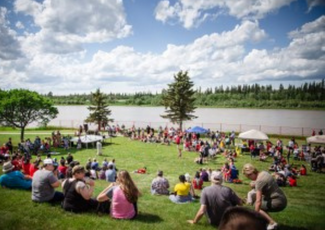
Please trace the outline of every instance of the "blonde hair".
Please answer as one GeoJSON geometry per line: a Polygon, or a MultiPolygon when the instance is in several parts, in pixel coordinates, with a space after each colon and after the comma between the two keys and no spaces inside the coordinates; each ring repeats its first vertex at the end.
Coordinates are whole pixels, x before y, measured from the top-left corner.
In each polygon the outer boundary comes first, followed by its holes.
{"type": "Polygon", "coordinates": [[[134,183],[130,175],[126,170],[121,170],[123,171],[119,171],[117,177],[121,190],[123,191],[126,198],[130,203],[136,203],[140,194],[140,193],[138,189],[134,183]]]}
{"type": "Polygon", "coordinates": [[[258,172],[258,171],[252,164],[248,163],[246,164],[245,164],[242,170],[242,172],[244,175],[257,174],[258,172]]]}

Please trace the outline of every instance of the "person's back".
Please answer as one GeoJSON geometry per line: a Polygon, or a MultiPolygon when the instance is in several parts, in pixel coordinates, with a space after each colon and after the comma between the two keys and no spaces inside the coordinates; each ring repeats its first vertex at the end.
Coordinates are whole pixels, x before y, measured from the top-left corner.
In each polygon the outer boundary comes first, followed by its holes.
{"type": "Polygon", "coordinates": [[[111,214],[113,218],[122,219],[130,219],[134,217],[136,213],[135,214],[134,204],[130,203],[127,199],[123,191],[120,187],[121,186],[117,186],[113,191],[112,201],[111,208],[111,214]]]}
{"type": "Polygon", "coordinates": [[[62,206],[64,210],[78,213],[87,211],[88,209],[88,201],[83,198],[81,194],[77,192],[77,189],[82,187],[85,186],[83,181],[79,180],[66,179],[63,186],[63,191],[65,198],[62,206]]]}
{"type": "Polygon", "coordinates": [[[109,165],[108,168],[105,173],[106,179],[108,182],[115,182],[116,180],[116,172],[113,168],[113,165],[109,165]]]}
{"type": "Polygon", "coordinates": [[[240,201],[236,194],[230,188],[217,184],[211,184],[213,185],[207,187],[202,190],[201,199],[201,204],[206,204],[207,208],[207,213],[209,221],[212,225],[219,225],[222,216],[226,209],[230,207],[238,205],[240,201]]]}
{"type": "Polygon", "coordinates": [[[38,202],[43,202],[51,200],[53,198],[55,191],[51,184],[55,183],[57,180],[54,176],[53,172],[43,169],[35,172],[33,176],[32,189],[32,200],[38,202]]]}
{"type": "Polygon", "coordinates": [[[152,194],[167,195],[169,194],[168,187],[169,189],[169,183],[167,179],[160,176],[157,176],[152,182],[151,188],[152,192],[152,194]]]}

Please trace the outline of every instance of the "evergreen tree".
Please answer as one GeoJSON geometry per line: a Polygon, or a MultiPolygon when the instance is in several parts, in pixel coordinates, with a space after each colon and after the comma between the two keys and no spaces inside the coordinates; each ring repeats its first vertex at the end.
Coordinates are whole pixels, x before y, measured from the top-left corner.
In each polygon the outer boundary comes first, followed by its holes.
{"type": "Polygon", "coordinates": [[[161,117],[169,119],[171,122],[179,124],[180,129],[182,130],[183,121],[191,120],[197,118],[197,117],[193,115],[194,111],[196,108],[194,105],[195,100],[194,96],[195,92],[192,88],[194,85],[190,79],[187,72],[179,71],[174,77],[174,83],[168,84],[168,88],[166,93],[162,95],[162,100],[166,110],[165,115],[161,115],[161,117]]]}
{"type": "Polygon", "coordinates": [[[100,92],[100,88],[95,91],[97,92],[91,93],[91,102],[92,106],[89,106],[88,109],[91,112],[86,120],[86,122],[92,122],[98,125],[98,130],[101,130],[101,127],[113,121],[114,120],[109,118],[110,115],[111,117],[111,110],[109,110],[107,101],[107,97],[104,93],[100,92]]]}

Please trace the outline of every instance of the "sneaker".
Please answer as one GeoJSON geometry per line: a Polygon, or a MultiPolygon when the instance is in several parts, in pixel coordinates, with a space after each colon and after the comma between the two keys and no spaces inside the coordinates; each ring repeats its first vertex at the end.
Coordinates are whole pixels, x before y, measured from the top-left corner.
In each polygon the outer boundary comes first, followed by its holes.
{"type": "Polygon", "coordinates": [[[273,224],[268,224],[267,229],[268,230],[272,230],[277,229],[278,225],[275,221],[273,224]]]}

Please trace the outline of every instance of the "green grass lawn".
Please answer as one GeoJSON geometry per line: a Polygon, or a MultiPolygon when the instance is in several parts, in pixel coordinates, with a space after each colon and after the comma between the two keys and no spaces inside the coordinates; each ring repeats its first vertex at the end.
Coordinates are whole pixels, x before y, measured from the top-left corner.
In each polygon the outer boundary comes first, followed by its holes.
{"type": "MultiPolygon", "coordinates": [[[[178,205],[174,204],[165,196],[151,196],[150,191],[151,180],[156,176],[157,169],[163,170],[166,177],[169,181],[172,189],[177,182],[180,174],[190,173],[193,179],[194,172],[201,167],[192,161],[198,155],[193,152],[184,152],[182,160],[177,158],[177,150],[175,145],[167,146],[156,144],[150,144],[132,141],[122,137],[118,137],[113,139],[111,144],[103,145],[104,156],[96,156],[96,150],[91,148],[78,151],[74,149],[69,151],[84,165],[89,157],[96,157],[100,163],[106,158],[110,160],[115,157],[117,168],[132,171],[146,165],[149,174],[141,175],[135,174],[131,175],[142,193],[138,203],[139,217],[133,221],[115,220],[107,216],[98,216],[94,213],[84,214],[74,214],[65,212],[58,206],[52,206],[48,204],[36,204],[31,201],[31,192],[26,191],[12,190],[0,188],[0,229],[121,229],[159,229],[163,230],[172,229],[215,229],[207,223],[205,216],[195,227],[187,224],[186,220],[193,218],[200,205],[199,201],[193,203],[178,205]]],[[[309,176],[298,178],[298,187],[294,188],[287,187],[283,188],[288,198],[288,205],[286,209],[279,213],[270,214],[280,225],[281,229],[325,229],[325,191],[324,174],[313,173],[308,171],[309,176]]],[[[251,160],[249,155],[237,157],[236,166],[240,171],[244,163],[251,162],[260,170],[267,169],[272,159],[267,162],[260,162],[256,160],[251,160]]],[[[241,197],[245,197],[249,189],[249,181],[240,174],[243,184],[223,184],[230,187],[241,197]]],[[[220,155],[216,160],[212,160],[202,167],[215,169],[219,169],[226,160],[220,155]]],[[[94,196],[98,195],[109,183],[103,181],[96,181],[94,196]]],[[[0,135],[0,145],[8,139],[9,135],[0,135]]],[[[10,135],[15,145],[18,143],[19,135],[10,135]]],[[[66,156],[68,151],[57,149],[61,154],[56,157],[66,156]]],[[[34,140],[35,135],[29,134],[25,136],[34,140]]],[[[282,139],[286,145],[287,139],[282,139]]],[[[301,164],[297,160],[295,164],[301,164]]],[[[46,137],[41,134],[41,138],[46,137]]],[[[299,140],[300,144],[304,141],[299,140]]],[[[205,186],[210,185],[206,182],[205,186]]]]}

